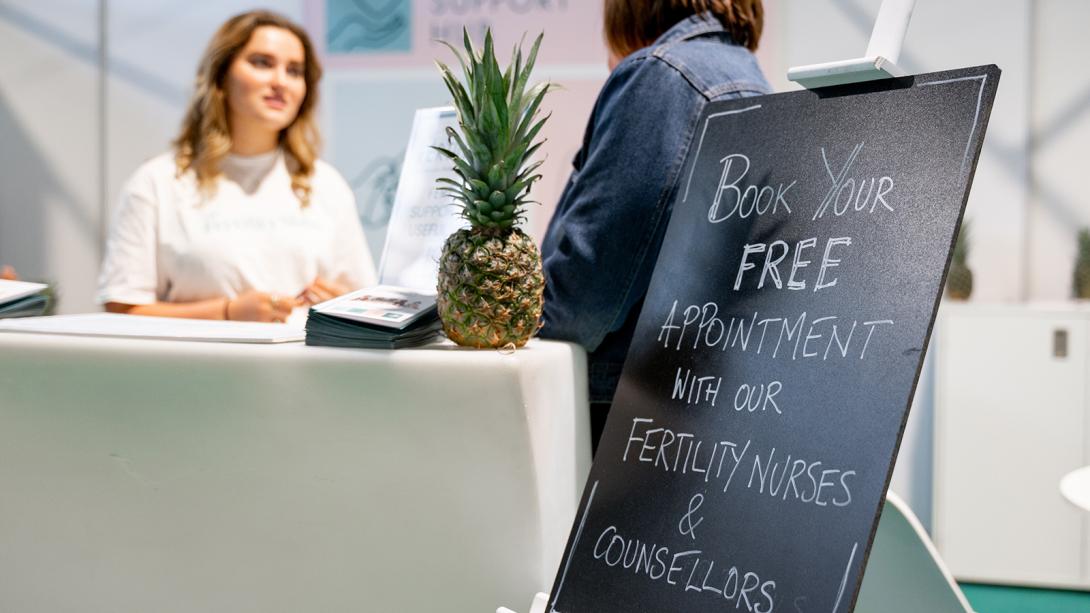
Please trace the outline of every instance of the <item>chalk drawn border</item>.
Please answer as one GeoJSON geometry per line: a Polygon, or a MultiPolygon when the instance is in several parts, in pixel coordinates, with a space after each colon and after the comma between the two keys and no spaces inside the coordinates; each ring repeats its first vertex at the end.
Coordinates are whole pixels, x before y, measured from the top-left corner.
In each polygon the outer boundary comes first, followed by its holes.
{"type": "Polygon", "coordinates": [[[712,119],[718,117],[743,113],[757,109],[762,108],[762,105],[758,104],[746,108],[712,114],[706,118],[704,125],[687,181],[685,193],[681,202],[686,202],[688,197],[692,180],[709,124],[712,119]]]}
{"type": "Polygon", "coordinates": [[[971,147],[979,121],[983,95],[986,86],[987,74],[979,75],[919,83],[917,87],[922,87],[968,81],[979,81],[980,85],[977,97],[977,104],[974,113],[973,123],[966,146],[961,167],[960,172],[964,173],[966,163],[968,162],[971,147]]]}
{"type": "Polygon", "coordinates": [[[555,596],[549,606],[550,613],[560,613],[554,608],[560,597],[565,579],[573,557],[577,549],[591,505],[593,501],[599,481],[595,481],[593,485],[581,518],[580,523],[573,541],[566,561],[560,577],[555,596]]]}

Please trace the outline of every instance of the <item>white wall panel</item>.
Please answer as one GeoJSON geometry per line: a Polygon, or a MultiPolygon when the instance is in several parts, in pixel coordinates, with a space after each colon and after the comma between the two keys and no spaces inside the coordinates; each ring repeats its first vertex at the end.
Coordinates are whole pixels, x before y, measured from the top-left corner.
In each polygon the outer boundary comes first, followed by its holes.
{"type": "Polygon", "coordinates": [[[1003,71],[966,215],[973,223],[973,239],[969,262],[974,274],[973,300],[1009,302],[1021,300],[1025,295],[1025,221],[1029,192],[1028,178],[1029,100],[1031,77],[1031,2],[1027,0],[993,0],[987,3],[986,15],[981,2],[974,0],[956,0],[943,2],[919,2],[906,41],[905,65],[912,73],[994,63],[1003,71]]]}
{"type": "Polygon", "coordinates": [[[98,52],[98,3],[73,0],[56,0],[46,3],[22,0],[0,4],[0,121],[0,262],[14,265],[22,277],[55,281],[60,285],[60,311],[67,312],[90,311],[99,258],[99,168],[98,161],[99,117],[97,60],[98,52]]]}
{"type": "Polygon", "coordinates": [[[1033,66],[1032,105],[1034,191],[1029,212],[1030,249],[1029,256],[1031,298],[1039,300],[1062,300],[1072,296],[1072,273],[1076,252],[1076,238],[1079,228],[1090,225],[1090,198],[1087,194],[1087,172],[1090,167],[1090,66],[1085,61],[1090,55],[1090,38],[1086,34],[1086,26],[1090,21],[1090,4],[1084,0],[1040,0],[1037,4],[1033,66]]]}
{"type": "MultiPolygon", "coordinates": [[[[1029,104],[1032,2],[1028,0],[994,0],[987,3],[987,12],[978,0],[950,0],[942,2],[918,1],[900,61],[909,72],[924,72],[993,63],[1003,70],[965,216],[973,224],[969,264],[974,274],[973,301],[1010,302],[1022,300],[1027,290],[1025,253],[1027,248],[1025,228],[1029,189],[1028,176],[1029,104]]],[[[891,486],[904,496],[929,528],[932,504],[934,396],[932,368],[927,368],[922,376],[891,486]]]]}

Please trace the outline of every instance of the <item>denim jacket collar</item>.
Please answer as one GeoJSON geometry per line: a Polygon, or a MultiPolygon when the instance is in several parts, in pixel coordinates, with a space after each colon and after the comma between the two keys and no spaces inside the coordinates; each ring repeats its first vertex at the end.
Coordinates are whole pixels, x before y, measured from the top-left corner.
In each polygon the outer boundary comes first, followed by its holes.
{"type": "Polygon", "coordinates": [[[678,21],[652,44],[629,55],[614,68],[595,104],[580,152],[542,243],[543,268],[546,279],[542,337],[578,342],[587,350],[589,392],[592,402],[612,400],[636,327],[683,172],[682,168],[700,116],[710,102],[769,92],[770,88],[750,50],[737,44],[714,15],[703,13],[678,21]]]}
{"type": "Polygon", "coordinates": [[[711,33],[719,33],[729,38],[729,34],[724,28],[721,22],[708,11],[690,16],[674,25],[657,39],[652,45],[653,47],[688,39],[711,33]]]}

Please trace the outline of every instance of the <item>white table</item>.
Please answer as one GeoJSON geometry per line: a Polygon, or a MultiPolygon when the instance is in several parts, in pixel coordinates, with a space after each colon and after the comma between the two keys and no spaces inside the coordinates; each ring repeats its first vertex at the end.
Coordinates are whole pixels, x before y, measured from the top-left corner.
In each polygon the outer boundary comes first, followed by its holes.
{"type": "Polygon", "coordinates": [[[1064,497],[1073,504],[1084,510],[1090,511],[1090,465],[1073,471],[1067,474],[1061,479],[1060,486],[1060,490],[1064,497]]]}
{"type": "Polygon", "coordinates": [[[450,345],[392,352],[306,347],[300,344],[266,346],[0,334],[0,612],[148,612],[488,612],[552,583],[590,463],[584,354],[575,345],[537,341],[516,352],[460,350],[450,345]]]}

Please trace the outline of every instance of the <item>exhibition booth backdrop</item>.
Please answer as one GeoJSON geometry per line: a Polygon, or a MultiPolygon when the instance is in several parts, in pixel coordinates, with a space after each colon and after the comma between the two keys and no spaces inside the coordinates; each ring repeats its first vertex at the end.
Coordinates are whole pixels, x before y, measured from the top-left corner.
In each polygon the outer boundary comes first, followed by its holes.
{"type": "MultiPolygon", "coordinates": [[[[89,312],[105,233],[121,184],[140,162],[161,151],[174,134],[189,92],[196,59],[214,28],[230,15],[253,6],[241,1],[196,4],[171,0],[58,1],[47,3],[19,0],[0,6],[0,132],[6,136],[0,144],[0,262],[12,263],[26,276],[59,281],[62,312],[89,312]]],[[[969,260],[976,274],[975,300],[1066,299],[1075,249],[1074,229],[1090,221],[1090,211],[1081,200],[1082,144],[1090,140],[1090,71],[1068,61],[1090,53],[1090,43],[1079,26],[1090,18],[1090,7],[1080,0],[1005,0],[991,4],[987,20],[981,19],[979,1],[919,2],[900,63],[911,72],[995,62],[1004,69],[1004,86],[998,95],[966,216],[974,221],[975,246],[969,260]]],[[[564,181],[596,91],[606,77],[598,1],[554,0],[276,0],[266,5],[308,25],[326,61],[322,117],[327,157],[351,181],[372,249],[379,251],[413,109],[447,103],[430,60],[445,53],[430,39],[455,33],[462,22],[474,29],[492,25],[506,47],[525,33],[546,29],[545,51],[538,74],[564,85],[551,100],[545,180],[534,193],[544,204],[533,212],[529,230],[539,237],[564,181]]],[[[855,56],[865,43],[880,0],[766,0],[767,25],[759,60],[778,91],[794,87],[783,78],[788,66],[855,56]]],[[[929,526],[931,502],[932,365],[927,360],[893,483],[929,526]]]]}
{"type": "MultiPolygon", "coordinates": [[[[58,0],[46,4],[20,0],[0,6],[0,49],[7,61],[0,68],[0,123],[6,137],[0,147],[6,162],[0,170],[0,258],[29,276],[56,279],[65,288],[62,312],[90,311],[105,229],[122,183],[139,163],[165,149],[177,128],[191,86],[196,60],[215,27],[230,15],[254,6],[243,0],[208,3],[58,0]]],[[[1078,0],[1005,0],[994,4],[986,23],[979,19],[979,4],[972,0],[917,3],[901,64],[911,72],[992,63],[1003,66],[1007,81],[996,102],[994,127],[983,153],[968,212],[975,225],[976,246],[969,260],[976,274],[976,300],[1066,299],[1075,246],[1074,228],[1090,220],[1079,198],[1078,146],[1090,137],[1090,116],[1084,108],[1090,86],[1090,71],[1071,67],[1067,58],[1085,56],[1090,45],[1077,26],[1090,18],[1090,8],[1078,0]]],[[[548,103],[555,113],[548,127],[548,160],[529,230],[539,236],[564,181],[597,88],[607,76],[598,1],[562,0],[277,0],[264,4],[308,25],[327,63],[321,116],[327,144],[325,156],[353,183],[373,250],[381,249],[382,224],[414,108],[447,103],[429,58],[444,54],[430,39],[464,23],[471,27],[494,26],[504,47],[528,32],[547,31],[539,75],[564,85],[548,103]]],[[[766,30],[758,57],[778,92],[796,87],[785,79],[786,67],[854,56],[864,47],[880,0],[766,0],[766,30]]]]}

